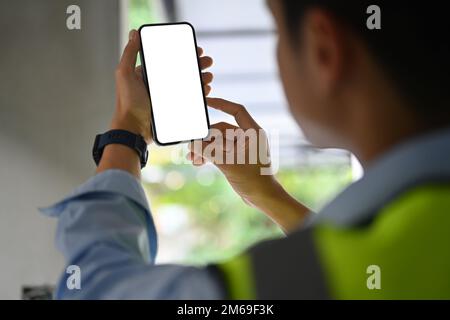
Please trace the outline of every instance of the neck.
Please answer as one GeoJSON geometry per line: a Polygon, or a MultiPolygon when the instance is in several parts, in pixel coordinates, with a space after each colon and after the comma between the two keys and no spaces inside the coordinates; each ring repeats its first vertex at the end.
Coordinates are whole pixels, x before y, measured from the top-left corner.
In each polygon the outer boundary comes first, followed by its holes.
{"type": "Polygon", "coordinates": [[[371,133],[361,134],[357,139],[356,146],[353,152],[360,161],[364,169],[365,169],[378,158],[398,145],[420,134],[423,131],[412,127],[405,128],[395,128],[389,129],[385,127],[374,128],[375,132],[371,133]]]}
{"type": "Polygon", "coordinates": [[[361,162],[362,166],[365,168],[378,158],[396,146],[414,137],[422,134],[433,129],[422,120],[411,112],[411,108],[393,104],[385,101],[377,104],[368,105],[358,116],[358,121],[354,121],[355,125],[351,129],[352,145],[349,149],[354,153],[361,162]]]}

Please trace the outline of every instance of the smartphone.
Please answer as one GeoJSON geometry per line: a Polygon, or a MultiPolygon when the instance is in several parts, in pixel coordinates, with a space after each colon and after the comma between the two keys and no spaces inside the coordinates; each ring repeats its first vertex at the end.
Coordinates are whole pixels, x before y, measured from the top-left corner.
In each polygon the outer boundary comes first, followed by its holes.
{"type": "Polygon", "coordinates": [[[170,145],[204,138],[208,137],[210,125],[205,97],[202,83],[194,28],[190,23],[186,22],[178,23],[150,24],[141,26],[139,30],[141,45],[141,50],[140,54],[144,79],[149,93],[151,104],[151,115],[153,139],[158,145],[170,145]]]}

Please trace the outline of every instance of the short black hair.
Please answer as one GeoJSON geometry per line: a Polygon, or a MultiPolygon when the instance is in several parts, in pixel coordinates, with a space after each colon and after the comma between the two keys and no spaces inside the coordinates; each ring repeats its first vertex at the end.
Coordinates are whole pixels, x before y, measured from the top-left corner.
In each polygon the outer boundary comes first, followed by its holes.
{"type": "Polygon", "coordinates": [[[359,0],[281,0],[283,4],[286,23],[289,31],[293,36],[297,36],[300,22],[305,11],[312,7],[319,7],[325,9],[361,37],[373,55],[383,67],[403,95],[419,115],[434,121],[442,120],[448,123],[450,116],[449,108],[450,96],[449,78],[450,74],[450,52],[449,48],[450,26],[446,2],[441,0],[416,1],[396,0],[373,1],[359,0]],[[370,15],[366,9],[371,5],[377,5],[381,12],[381,29],[370,30],[365,23],[370,15]]]}

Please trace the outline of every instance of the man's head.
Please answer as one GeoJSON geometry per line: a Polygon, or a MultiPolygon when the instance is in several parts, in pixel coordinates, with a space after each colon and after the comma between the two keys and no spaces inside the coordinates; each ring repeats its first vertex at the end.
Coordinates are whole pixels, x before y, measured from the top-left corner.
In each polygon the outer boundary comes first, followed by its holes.
{"type": "Polygon", "coordinates": [[[398,131],[399,136],[413,130],[413,126],[432,127],[448,123],[448,105],[449,45],[445,10],[441,1],[429,1],[421,5],[411,1],[393,0],[379,1],[347,0],[267,0],[274,16],[279,36],[277,52],[280,74],[291,111],[308,138],[315,144],[322,147],[342,147],[357,152],[359,147],[356,135],[368,130],[379,130],[382,137],[383,130],[398,131]],[[371,14],[366,10],[372,4],[377,4],[381,10],[381,29],[370,30],[365,23],[371,14]]]}

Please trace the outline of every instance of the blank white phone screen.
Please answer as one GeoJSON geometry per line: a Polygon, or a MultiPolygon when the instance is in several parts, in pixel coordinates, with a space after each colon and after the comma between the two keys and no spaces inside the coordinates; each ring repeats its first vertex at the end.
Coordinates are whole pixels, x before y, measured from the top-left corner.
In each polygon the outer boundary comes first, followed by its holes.
{"type": "Polygon", "coordinates": [[[153,114],[153,124],[156,135],[157,142],[161,144],[167,144],[191,140],[206,138],[209,132],[207,111],[205,105],[199,68],[193,28],[187,23],[143,26],[140,31],[143,55],[153,114]]]}

